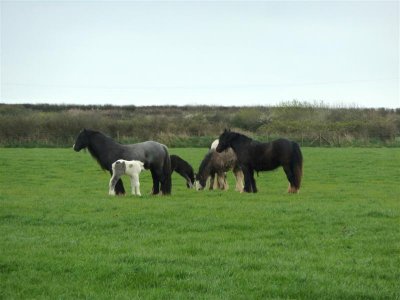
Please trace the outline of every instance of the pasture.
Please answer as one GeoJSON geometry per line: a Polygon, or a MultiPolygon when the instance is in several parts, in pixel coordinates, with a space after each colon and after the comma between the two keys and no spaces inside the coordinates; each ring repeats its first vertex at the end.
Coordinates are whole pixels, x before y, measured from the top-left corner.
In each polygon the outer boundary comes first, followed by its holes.
{"type": "MultiPolygon", "coordinates": [[[[72,149],[0,149],[0,299],[17,298],[168,299],[213,298],[238,299],[400,299],[400,187],[400,149],[322,148],[303,148],[304,172],[302,187],[298,195],[286,194],[288,183],[282,169],[272,172],[260,173],[256,178],[259,192],[255,194],[240,194],[234,191],[233,175],[229,172],[230,191],[203,191],[187,190],[183,177],[173,174],[172,196],[151,196],[151,177],[149,172],[142,172],[140,176],[142,196],[108,197],[109,174],[102,171],[88,152],[75,153],[72,149]]],[[[170,149],[171,154],[177,154],[189,162],[197,169],[207,149],[170,149]]],[[[124,178],[125,188],[130,191],[129,178],[124,178]]]]}

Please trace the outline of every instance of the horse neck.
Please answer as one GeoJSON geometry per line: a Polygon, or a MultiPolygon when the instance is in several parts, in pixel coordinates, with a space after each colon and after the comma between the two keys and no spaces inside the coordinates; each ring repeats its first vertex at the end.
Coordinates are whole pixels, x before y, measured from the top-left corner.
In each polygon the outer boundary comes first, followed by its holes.
{"type": "Polygon", "coordinates": [[[199,168],[199,172],[198,173],[201,177],[208,178],[208,177],[210,174],[211,164],[210,166],[211,161],[210,157],[206,156],[206,157],[201,164],[199,168]]]}
{"type": "Polygon", "coordinates": [[[243,135],[237,135],[237,137],[233,139],[232,140],[230,144],[231,148],[237,153],[241,149],[244,147],[247,147],[251,142],[252,144],[253,140],[243,135]]]}
{"type": "Polygon", "coordinates": [[[229,168],[233,166],[236,162],[237,160],[237,156],[232,148],[229,148],[220,154],[220,156],[222,161],[224,165],[224,167],[228,167],[229,168]]]}
{"type": "Polygon", "coordinates": [[[103,154],[108,152],[111,148],[111,146],[118,144],[110,138],[107,137],[99,133],[97,133],[90,136],[89,141],[88,149],[92,156],[96,158],[100,165],[104,166],[105,168],[104,163],[103,154]]]}

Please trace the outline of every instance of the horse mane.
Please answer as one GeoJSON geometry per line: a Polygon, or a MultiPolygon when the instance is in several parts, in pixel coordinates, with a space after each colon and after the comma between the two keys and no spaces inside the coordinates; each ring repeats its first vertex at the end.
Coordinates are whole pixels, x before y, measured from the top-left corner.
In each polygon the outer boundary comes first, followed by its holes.
{"type": "Polygon", "coordinates": [[[231,131],[227,133],[229,140],[236,140],[247,141],[245,142],[249,141],[253,141],[253,139],[243,134],[236,132],[231,131]]]}
{"type": "Polygon", "coordinates": [[[205,171],[209,172],[210,171],[208,166],[210,162],[213,154],[214,150],[210,150],[205,156],[200,165],[198,174],[202,174],[205,171]],[[208,170],[207,168],[208,167],[208,170]]]}
{"type": "MultiPolygon", "coordinates": [[[[86,131],[87,137],[89,140],[96,136],[99,136],[108,144],[114,145],[119,143],[114,141],[111,137],[109,137],[98,131],[91,130],[87,129],[86,131]]],[[[87,147],[92,157],[96,160],[103,170],[108,170],[107,166],[106,166],[104,161],[102,161],[101,156],[101,155],[96,149],[91,146],[91,143],[89,143],[88,147],[87,147]]]]}

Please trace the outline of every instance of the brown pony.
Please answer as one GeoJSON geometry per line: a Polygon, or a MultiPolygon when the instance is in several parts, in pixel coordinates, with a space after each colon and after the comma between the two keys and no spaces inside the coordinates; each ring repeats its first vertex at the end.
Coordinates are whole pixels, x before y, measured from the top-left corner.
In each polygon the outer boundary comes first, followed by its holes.
{"type": "Polygon", "coordinates": [[[222,190],[227,190],[229,187],[226,181],[226,176],[225,171],[233,170],[236,180],[236,190],[242,192],[243,190],[243,173],[238,164],[237,163],[237,158],[235,154],[232,149],[228,149],[220,154],[213,149],[211,149],[205,156],[203,160],[200,165],[198,173],[196,175],[196,187],[198,191],[205,188],[207,179],[210,177],[210,190],[214,189],[214,183],[215,175],[217,175],[218,188],[222,190]]]}

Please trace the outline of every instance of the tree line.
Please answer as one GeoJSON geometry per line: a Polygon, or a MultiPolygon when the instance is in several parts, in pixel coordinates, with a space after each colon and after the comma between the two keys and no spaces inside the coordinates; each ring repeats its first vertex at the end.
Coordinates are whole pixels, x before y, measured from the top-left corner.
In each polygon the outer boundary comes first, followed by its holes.
{"type": "Polygon", "coordinates": [[[207,147],[226,128],[238,131],[265,142],[282,136],[296,141],[305,146],[400,146],[400,109],[381,109],[349,107],[330,107],[321,103],[308,103],[294,101],[276,106],[242,107],[194,106],[117,106],[108,105],[100,106],[94,105],[86,106],[74,105],[24,104],[18,105],[0,104],[0,147],[70,147],[78,134],[84,127],[101,131],[122,143],[133,143],[148,140],[155,140],[172,147],[207,147]]]}

